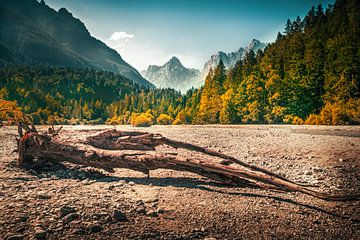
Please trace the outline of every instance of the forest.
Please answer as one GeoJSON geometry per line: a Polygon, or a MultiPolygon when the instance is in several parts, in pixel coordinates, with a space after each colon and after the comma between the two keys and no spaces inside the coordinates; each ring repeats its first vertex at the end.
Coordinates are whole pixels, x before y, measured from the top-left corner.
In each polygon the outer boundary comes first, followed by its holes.
{"type": "MultiPolygon", "coordinates": [[[[213,124],[268,123],[321,124],[329,125],[342,124],[360,124],[360,5],[358,1],[339,1],[324,10],[321,5],[312,8],[302,20],[299,16],[294,21],[288,20],[283,33],[279,32],[276,41],[268,45],[265,50],[255,53],[251,51],[231,69],[226,69],[221,61],[217,67],[210,71],[202,88],[198,89],[191,89],[185,94],[169,89],[154,89],[138,86],[120,75],[88,69],[75,69],[60,67],[2,66],[0,70],[0,98],[14,101],[38,124],[98,124],[102,123],[115,124],[131,124],[137,126],[148,126],[152,124],[213,124]]],[[[2,118],[7,119],[3,112],[2,118]]]]}

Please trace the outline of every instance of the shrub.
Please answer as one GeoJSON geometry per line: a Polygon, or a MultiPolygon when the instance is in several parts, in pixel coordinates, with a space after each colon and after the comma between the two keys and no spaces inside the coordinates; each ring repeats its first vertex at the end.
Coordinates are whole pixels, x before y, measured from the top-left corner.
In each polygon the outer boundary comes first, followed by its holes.
{"type": "Polygon", "coordinates": [[[133,116],[131,121],[131,125],[135,127],[150,127],[152,123],[150,119],[145,115],[147,114],[138,114],[140,115],[135,115],[133,116]]]}
{"type": "Polygon", "coordinates": [[[318,115],[314,114],[310,114],[307,119],[306,118],[305,124],[312,125],[318,125],[320,124],[320,120],[318,115]]]}
{"type": "Polygon", "coordinates": [[[137,127],[148,127],[152,125],[153,123],[154,116],[148,111],[149,112],[138,114],[140,113],[134,113],[131,115],[130,122],[132,126],[137,127]]]}
{"type": "Polygon", "coordinates": [[[179,119],[175,119],[172,124],[173,125],[180,125],[184,123],[179,119]]]}
{"type": "Polygon", "coordinates": [[[304,123],[303,119],[295,115],[286,115],[284,119],[283,118],[284,123],[293,124],[302,124],[304,123]]]}
{"type": "Polygon", "coordinates": [[[157,119],[157,123],[161,125],[168,125],[173,124],[171,123],[175,120],[172,117],[166,114],[160,114],[160,115],[157,119]]]}

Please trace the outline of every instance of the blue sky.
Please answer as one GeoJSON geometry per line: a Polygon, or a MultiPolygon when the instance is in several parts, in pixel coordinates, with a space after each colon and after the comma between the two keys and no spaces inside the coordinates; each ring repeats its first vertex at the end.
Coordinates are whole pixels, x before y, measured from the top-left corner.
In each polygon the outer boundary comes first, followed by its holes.
{"type": "Polygon", "coordinates": [[[77,17],[83,21],[92,35],[101,40],[118,51],[125,60],[139,70],[146,69],[149,64],[162,65],[172,56],[177,56],[185,66],[201,69],[208,58],[219,50],[227,52],[235,51],[242,46],[246,46],[253,37],[264,42],[270,42],[275,40],[278,31],[283,31],[287,18],[295,19],[298,14],[302,18],[313,5],[323,4],[324,8],[335,1],[327,0],[275,0],[271,1],[261,0],[221,0],[215,1],[207,0],[80,0],[44,0],[48,5],[57,10],[61,7],[65,7],[77,17]]]}

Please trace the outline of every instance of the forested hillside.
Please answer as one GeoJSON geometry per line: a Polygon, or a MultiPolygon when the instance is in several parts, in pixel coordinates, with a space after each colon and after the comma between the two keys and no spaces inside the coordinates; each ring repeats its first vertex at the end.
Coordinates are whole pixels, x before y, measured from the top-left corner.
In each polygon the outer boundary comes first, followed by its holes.
{"type": "Polygon", "coordinates": [[[168,106],[176,107],[181,104],[183,98],[180,93],[173,90],[150,90],[145,87],[141,87],[120,75],[107,72],[85,69],[57,68],[39,68],[23,66],[8,66],[0,69],[0,98],[12,100],[16,100],[19,106],[32,117],[35,123],[104,123],[107,119],[115,114],[128,114],[132,112],[141,112],[151,108],[156,112],[167,112],[168,106]],[[113,104],[118,101],[118,105],[113,104]],[[120,105],[121,109],[117,108],[120,105]]]}
{"type": "Polygon", "coordinates": [[[324,10],[320,4],[317,8],[312,8],[304,19],[297,18],[293,21],[288,20],[283,34],[279,33],[276,41],[261,52],[255,55],[252,51],[246,55],[244,60],[236,63],[235,67],[226,72],[222,63],[208,75],[204,88],[201,94],[201,100],[197,110],[196,123],[295,123],[324,124],[349,124],[360,123],[360,26],[360,2],[355,0],[341,0],[324,10]]]}
{"type": "Polygon", "coordinates": [[[69,68],[39,68],[7,66],[0,70],[0,98],[16,100],[26,113],[30,114],[36,123],[48,123],[54,121],[60,123],[77,123],[81,122],[136,123],[136,119],[147,125],[155,123],[169,124],[212,123],[257,123],[360,124],[360,2],[356,0],[338,0],[333,6],[312,8],[303,19],[299,17],[293,21],[288,20],[283,34],[279,33],[276,41],[265,48],[264,52],[247,52],[243,60],[238,61],[233,68],[226,70],[222,62],[208,74],[203,88],[189,90],[184,96],[172,89],[152,90],[136,85],[120,75],[92,70],[73,70],[69,68]]]}

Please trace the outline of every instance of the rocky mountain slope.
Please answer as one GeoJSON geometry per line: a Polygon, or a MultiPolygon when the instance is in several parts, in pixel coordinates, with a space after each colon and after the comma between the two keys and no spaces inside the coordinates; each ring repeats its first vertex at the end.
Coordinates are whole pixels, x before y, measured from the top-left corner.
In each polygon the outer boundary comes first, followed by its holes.
{"type": "Polygon", "coordinates": [[[245,48],[241,47],[236,51],[235,52],[227,53],[220,51],[210,57],[210,58],[205,64],[203,69],[201,73],[200,85],[203,83],[208,73],[211,68],[214,69],[218,64],[220,60],[222,60],[226,68],[233,67],[237,61],[243,59],[246,53],[252,50],[255,54],[258,50],[263,50],[266,46],[267,44],[260,42],[259,40],[253,39],[245,48]]]}
{"type": "Polygon", "coordinates": [[[167,62],[163,66],[150,65],[146,71],[142,71],[143,76],[147,79],[157,87],[162,88],[173,88],[180,91],[184,92],[195,85],[198,81],[200,75],[200,71],[196,69],[192,69],[184,67],[178,58],[173,57],[167,62]]]}
{"type": "Polygon", "coordinates": [[[41,66],[65,66],[79,68],[91,68],[118,73],[141,85],[152,86],[149,82],[144,79],[137,70],[124,61],[118,53],[99,40],[91,36],[83,23],[64,8],[62,8],[57,11],[47,6],[44,1],[29,0],[25,1],[17,0],[3,0],[0,6],[0,49],[1,53],[0,58],[0,64],[21,64],[41,66]]]}

